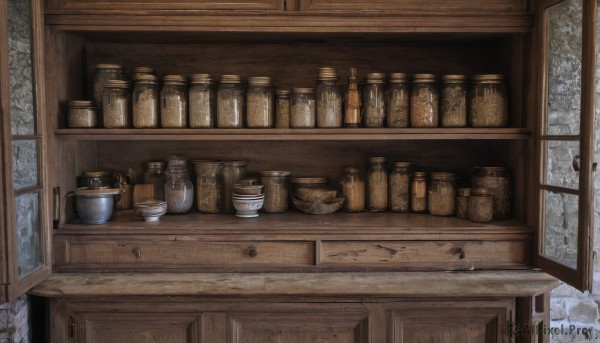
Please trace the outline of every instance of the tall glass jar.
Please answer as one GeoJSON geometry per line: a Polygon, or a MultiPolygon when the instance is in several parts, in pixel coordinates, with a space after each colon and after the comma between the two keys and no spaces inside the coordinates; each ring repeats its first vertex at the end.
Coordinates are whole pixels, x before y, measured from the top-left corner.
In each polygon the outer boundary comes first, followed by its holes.
{"type": "Polygon", "coordinates": [[[290,90],[277,90],[275,93],[275,128],[290,128],[290,90]]]}
{"type": "Polygon", "coordinates": [[[369,157],[370,165],[367,176],[367,206],[369,211],[374,212],[383,212],[388,210],[388,175],[385,164],[387,159],[386,157],[369,157]]]}
{"type": "Polygon", "coordinates": [[[436,76],[432,74],[415,74],[412,81],[410,105],[410,121],[411,127],[438,127],[439,121],[439,90],[437,85],[436,76]]]}
{"type": "Polygon", "coordinates": [[[467,114],[468,92],[467,80],[465,75],[442,75],[441,98],[441,127],[467,127],[467,114]]]}
{"type": "Polygon", "coordinates": [[[472,188],[486,188],[490,190],[493,196],[494,208],[493,214],[495,219],[503,219],[511,217],[512,205],[512,185],[510,171],[508,168],[502,167],[479,167],[472,180],[472,188]]]}
{"type": "Polygon", "coordinates": [[[126,80],[125,70],[123,66],[116,64],[103,64],[96,64],[95,69],[93,85],[93,98],[99,110],[103,110],[103,95],[106,84],[108,80],[126,80]]]}
{"type": "Polygon", "coordinates": [[[261,171],[259,174],[261,178],[261,182],[264,186],[264,200],[263,211],[270,213],[282,213],[288,211],[289,201],[289,183],[290,171],[261,171]]]}
{"type": "Polygon", "coordinates": [[[345,212],[364,212],[366,208],[365,204],[366,200],[366,193],[365,180],[358,167],[344,167],[344,173],[340,182],[342,194],[346,199],[344,205],[345,212]]]}
{"type": "Polygon", "coordinates": [[[472,127],[504,127],[508,126],[508,106],[507,91],[503,75],[492,74],[486,75],[477,75],[473,76],[470,94],[470,121],[472,127]]]}
{"type": "Polygon", "coordinates": [[[449,216],[455,214],[456,206],[455,202],[456,198],[456,187],[455,182],[456,178],[453,173],[439,172],[435,172],[431,174],[428,190],[428,209],[430,214],[438,216],[449,216]]]}
{"type": "Polygon", "coordinates": [[[132,109],[133,123],[133,127],[138,128],[154,128],[158,127],[159,115],[159,90],[156,76],[143,74],[137,77],[132,96],[132,100],[133,104],[132,109]]]}
{"type": "Polygon", "coordinates": [[[249,77],[246,95],[246,122],[248,128],[270,128],[274,126],[274,107],[273,90],[270,77],[249,77]]]}
{"type": "Polygon", "coordinates": [[[345,104],[344,127],[358,127],[362,124],[361,103],[361,98],[360,93],[358,88],[357,77],[357,68],[350,68],[349,71],[348,84],[347,89],[345,95],[345,104]]]}
{"type": "Polygon", "coordinates": [[[412,176],[411,189],[411,199],[410,204],[411,212],[419,213],[423,213],[427,212],[427,180],[425,172],[413,172],[412,176]]]}
{"type": "Polygon", "coordinates": [[[131,81],[135,83],[139,80],[140,76],[150,75],[154,76],[156,75],[156,71],[154,68],[150,67],[141,66],[139,67],[134,67],[131,71],[131,81]]]}
{"type": "Polygon", "coordinates": [[[244,87],[242,83],[242,78],[238,75],[221,75],[217,93],[217,128],[242,128],[244,115],[245,105],[244,87]]]}
{"type": "Polygon", "coordinates": [[[227,161],[222,163],[223,183],[222,210],[226,213],[234,213],[233,200],[232,200],[234,189],[234,185],[240,182],[240,180],[245,179],[247,175],[247,171],[246,167],[247,163],[246,161],[227,161]]]}
{"type": "Polygon", "coordinates": [[[166,173],[167,177],[165,184],[164,196],[167,203],[167,210],[169,213],[180,214],[190,212],[193,203],[194,193],[194,188],[188,173],[186,160],[178,157],[173,157],[169,161],[168,168],[166,173]]]}
{"type": "Polygon", "coordinates": [[[130,126],[130,104],[131,100],[129,83],[127,81],[117,80],[108,80],[102,97],[103,111],[103,123],[105,128],[126,128],[130,126]]]}
{"type": "Polygon", "coordinates": [[[404,73],[391,73],[389,77],[389,82],[386,99],[387,119],[387,127],[404,128],[409,126],[409,94],[408,75],[404,73]]]}
{"type": "Polygon", "coordinates": [[[208,74],[193,74],[190,79],[189,98],[189,124],[191,128],[210,128],[215,127],[215,117],[216,105],[215,88],[213,78],[208,74]]]}
{"type": "Polygon", "coordinates": [[[164,171],[165,167],[165,163],[153,161],[154,162],[147,162],[147,168],[144,174],[144,184],[152,184],[154,189],[154,199],[164,201],[164,191],[166,179],[166,175],[164,171]]]}
{"type": "Polygon", "coordinates": [[[161,108],[161,126],[164,128],[183,128],[188,126],[188,107],[187,84],[188,80],[187,77],[180,75],[165,75],[163,78],[163,86],[160,94],[161,108]]]}
{"type": "Polygon", "coordinates": [[[394,162],[394,168],[389,176],[389,193],[390,209],[392,212],[405,213],[410,211],[410,195],[411,173],[411,162],[394,162]]]}
{"type": "Polygon", "coordinates": [[[316,102],[317,108],[316,112],[317,120],[317,127],[324,128],[337,128],[342,127],[343,113],[343,93],[340,86],[337,84],[338,78],[337,72],[335,68],[327,67],[319,68],[319,74],[316,92],[316,102]]]}
{"type": "Polygon", "coordinates": [[[222,162],[206,161],[197,161],[193,161],[196,177],[196,202],[198,210],[203,213],[222,213],[223,178],[222,162]]]}
{"type": "Polygon", "coordinates": [[[314,128],[316,124],[316,103],[314,89],[312,88],[294,88],[292,90],[290,102],[290,128],[314,128]]]}
{"type": "Polygon", "coordinates": [[[386,106],[385,99],[385,81],[386,75],[383,73],[368,73],[366,79],[366,84],[364,88],[363,95],[364,109],[363,107],[365,127],[373,128],[384,127],[386,106]]]}

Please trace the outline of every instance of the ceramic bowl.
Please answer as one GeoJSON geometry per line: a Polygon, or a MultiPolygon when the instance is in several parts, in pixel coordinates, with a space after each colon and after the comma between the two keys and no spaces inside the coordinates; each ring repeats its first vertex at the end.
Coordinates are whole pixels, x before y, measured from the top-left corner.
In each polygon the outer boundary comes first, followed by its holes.
{"type": "Polygon", "coordinates": [[[251,200],[255,199],[264,198],[265,195],[264,194],[254,195],[248,195],[233,193],[232,198],[243,200],[251,200]]]}
{"type": "Polygon", "coordinates": [[[261,195],[264,187],[263,185],[246,185],[239,183],[234,185],[234,194],[239,195],[261,195]]]}
{"type": "Polygon", "coordinates": [[[162,201],[154,200],[151,200],[138,203],[134,205],[137,215],[143,217],[145,221],[158,221],[161,216],[165,214],[167,210],[167,206],[166,202],[162,201]]]}
{"type": "Polygon", "coordinates": [[[263,205],[264,201],[264,196],[257,199],[241,199],[233,198],[233,205],[237,212],[234,214],[238,217],[247,218],[259,217],[257,211],[261,209],[263,205]]]}

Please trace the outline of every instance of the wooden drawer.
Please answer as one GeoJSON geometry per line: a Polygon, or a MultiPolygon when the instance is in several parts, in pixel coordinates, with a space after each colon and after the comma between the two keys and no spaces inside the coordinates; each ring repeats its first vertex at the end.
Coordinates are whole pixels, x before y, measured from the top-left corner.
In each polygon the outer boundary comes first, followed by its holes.
{"type": "Polygon", "coordinates": [[[358,10],[365,11],[402,11],[406,13],[424,12],[449,13],[498,12],[511,12],[526,11],[528,7],[527,2],[522,0],[480,0],[475,3],[469,0],[446,0],[444,1],[434,0],[334,0],[300,0],[300,11],[354,11],[358,10]]]}
{"type": "Polygon", "coordinates": [[[45,0],[46,13],[77,12],[81,12],[85,11],[87,13],[113,11],[120,11],[132,13],[140,12],[147,13],[147,11],[171,11],[194,10],[266,10],[280,11],[284,10],[284,0],[251,0],[247,1],[243,0],[224,1],[212,0],[176,0],[172,1],[158,0],[135,0],[126,2],[121,0],[45,0]]]}

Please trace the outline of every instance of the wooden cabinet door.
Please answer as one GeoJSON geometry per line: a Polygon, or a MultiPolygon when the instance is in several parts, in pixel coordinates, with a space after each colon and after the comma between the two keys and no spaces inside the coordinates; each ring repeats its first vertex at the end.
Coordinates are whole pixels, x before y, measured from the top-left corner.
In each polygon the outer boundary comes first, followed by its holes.
{"type": "Polygon", "coordinates": [[[132,13],[138,12],[157,11],[215,10],[257,10],[280,11],[284,10],[284,0],[234,0],[230,1],[210,0],[175,0],[171,1],[159,0],[134,0],[125,2],[120,0],[45,0],[46,13],[53,13],[78,12],[82,13],[97,12],[124,11],[132,13]]]}
{"type": "Polygon", "coordinates": [[[444,1],[434,0],[300,0],[300,11],[389,11],[421,13],[430,12],[441,13],[490,12],[522,12],[527,10],[527,1],[519,0],[480,0],[475,3],[469,0],[448,0],[444,1]]]}

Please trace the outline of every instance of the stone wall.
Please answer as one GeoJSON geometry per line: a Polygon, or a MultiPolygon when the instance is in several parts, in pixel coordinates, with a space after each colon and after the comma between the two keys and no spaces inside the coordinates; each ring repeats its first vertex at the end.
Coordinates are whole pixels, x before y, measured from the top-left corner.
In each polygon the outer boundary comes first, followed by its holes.
{"type": "Polygon", "coordinates": [[[29,319],[29,306],[27,296],[24,296],[11,303],[0,304],[0,343],[26,343],[30,342],[29,319]]]}

